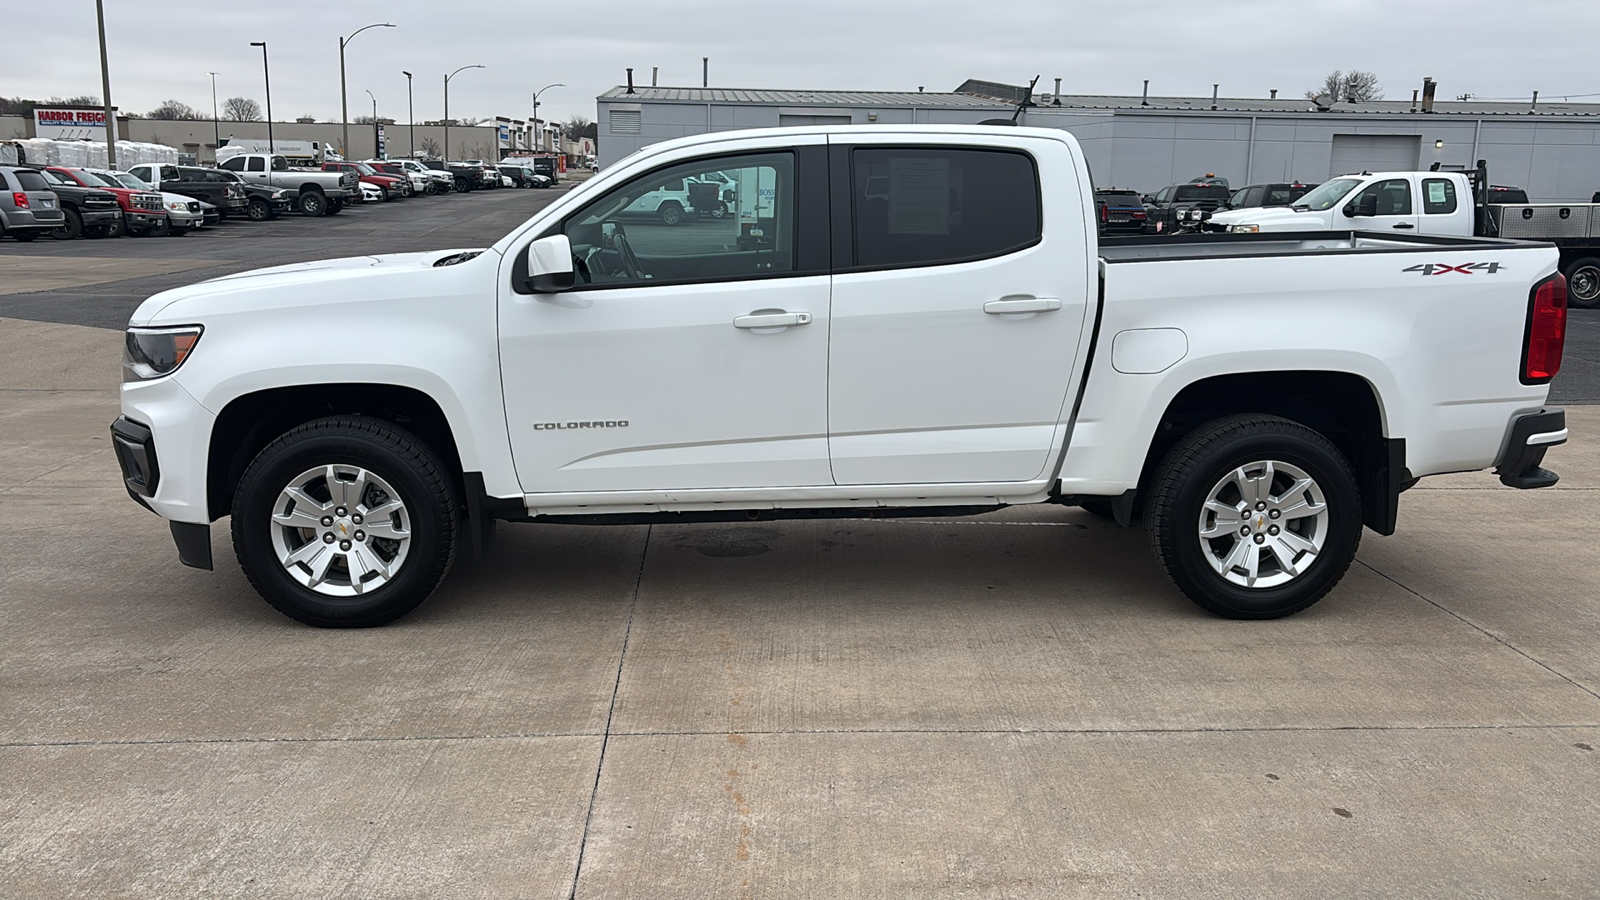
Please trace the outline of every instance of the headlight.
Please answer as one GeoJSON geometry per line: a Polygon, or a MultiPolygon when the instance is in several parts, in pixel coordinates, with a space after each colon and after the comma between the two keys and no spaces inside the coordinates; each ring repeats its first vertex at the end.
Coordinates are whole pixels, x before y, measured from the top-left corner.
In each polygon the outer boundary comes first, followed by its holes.
{"type": "Polygon", "coordinates": [[[270,194],[270,198],[275,200],[284,199],[287,197],[287,190],[279,189],[270,194]]]}
{"type": "Polygon", "coordinates": [[[1254,224],[1236,224],[1229,227],[1230,233],[1259,233],[1259,226],[1254,224]]]}
{"type": "Polygon", "coordinates": [[[170,201],[166,203],[166,208],[170,210],[181,211],[185,211],[186,207],[185,203],[181,201],[170,201]]]}
{"type": "Polygon", "coordinates": [[[133,327],[126,331],[123,359],[123,379],[124,383],[150,380],[172,374],[183,364],[197,343],[204,328],[198,325],[153,328],[133,327]]]}

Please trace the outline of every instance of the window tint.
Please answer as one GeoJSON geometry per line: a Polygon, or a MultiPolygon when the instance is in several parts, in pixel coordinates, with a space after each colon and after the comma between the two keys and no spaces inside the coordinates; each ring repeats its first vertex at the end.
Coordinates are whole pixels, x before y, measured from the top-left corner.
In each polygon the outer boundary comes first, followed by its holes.
{"type": "Polygon", "coordinates": [[[1354,202],[1359,210],[1367,197],[1376,197],[1376,216],[1403,215],[1410,215],[1412,211],[1411,193],[1408,179],[1390,179],[1370,184],[1356,196],[1354,202]]]}
{"type": "Polygon", "coordinates": [[[30,170],[14,170],[14,175],[22,191],[47,191],[51,190],[49,183],[38,172],[30,170]]]}
{"type": "Polygon", "coordinates": [[[244,171],[244,158],[240,157],[236,157],[220,163],[219,168],[230,171],[244,171]]]}
{"type": "Polygon", "coordinates": [[[249,157],[247,170],[253,172],[260,172],[265,171],[265,160],[261,157],[249,157]]]}
{"type": "Polygon", "coordinates": [[[862,267],[934,265],[990,257],[1016,251],[1039,241],[1042,226],[1037,170],[1030,156],[1016,152],[958,149],[862,149],[853,151],[853,218],[855,237],[855,265],[862,267]]]}
{"type": "Polygon", "coordinates": [[[1268,188],[1262,206],[1281,206],[1290,204],[1297,196],[1297,191],[1289,186],[1277,185],[1268,188]]]}
{"type": "Polygon", "coordinates": [[[1424,214],[1445,214],[1454,213],[1457,208],[1457,202],[1454,184],[1450,179],[1424,179],[1422,183],[1424,214]]]}
{"type": "Polygon", "coordinates": [[[1229,188],[1219,185],[1184,185],[1176,188],[1176,201],[1225,200],[1229,197],[1229,188]]]}
{"type": "Polygon", "coordinates": [[[641,177],[605,194],[566,219],[562,228],[572,244],[579,284],[628,286],[753,278],[789,273],[797,268],[795,183],[793,154],[771,153],[730,158],[724,157],[676,166],[641,177]],[[704,182],[699,177],[711,170],[727,171],[734,180],[729,186],[704,182]]]}

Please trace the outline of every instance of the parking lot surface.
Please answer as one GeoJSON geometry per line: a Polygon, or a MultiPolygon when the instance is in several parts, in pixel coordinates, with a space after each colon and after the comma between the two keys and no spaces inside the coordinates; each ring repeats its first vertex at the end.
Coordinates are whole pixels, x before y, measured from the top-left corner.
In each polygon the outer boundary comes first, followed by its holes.
{"type": "MultiPolygon", "coordinates": [[[[119,327],[148,292],[229,271],[334,255],[483,246],[555,194],[503,192],[405,201],[313,221],[233,224],[182,238],[0,245],[0,265],[32,266],[30,289],[0,295],[0,623],[0,897],[797,897],[1593,897],[1600,861],[1600,574],[1591,540],[1600,481],[1600,406],[1569,407],[1573,439],[1547,458],[1563,481],[1547,491],[1513,492],[1485,473],[1428,478],[1402,499],[1399,534],[1365,541],[1342,586],[1304,615],[1258,624],[1211,619],[1183,598],[1148,557],[1142,534],[1065,507],[1014,509],[972,518],[623,527],[506,526],[488,559],[458,567],[428,604],[389,628],[341,633],[297,626],[262,603],[233,564],[225,527],[213,527],[214,573],[180,567],[165,525],[127,499],[106,440],[117,402],[119,327]],[[125,261],[128,278],[85,281],[104,259],[125,261]]],[[[1600,400],[1600,318],[1575,314],[1562,390],[1600,400]]]]}

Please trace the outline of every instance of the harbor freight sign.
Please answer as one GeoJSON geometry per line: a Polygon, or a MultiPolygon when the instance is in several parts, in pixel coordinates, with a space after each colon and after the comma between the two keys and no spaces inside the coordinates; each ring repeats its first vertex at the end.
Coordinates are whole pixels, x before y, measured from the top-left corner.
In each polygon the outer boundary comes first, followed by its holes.
{"type": "Polygon", "coordinates": [[[34,112],[35,136],[40,138],[63,139],[105,139],[106,112],[99,108],[51,108],[35,107],[34,112]]]}

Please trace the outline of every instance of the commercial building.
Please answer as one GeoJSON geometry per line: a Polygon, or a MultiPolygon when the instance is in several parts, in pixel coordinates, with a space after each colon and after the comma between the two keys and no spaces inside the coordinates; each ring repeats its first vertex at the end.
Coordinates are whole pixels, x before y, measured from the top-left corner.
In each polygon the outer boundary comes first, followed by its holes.
{"type": "Polygon", "coordinates": [[[685,135],[750,128],[816,124],[969,124],[1015,117],[1018,125],[1066,129],[1077,137],[1085,150],[1097,186],[1131,188],[1146,192],[1212,172],[1234,184],[1299,179],[1310,183],[1351,172],[1469,165],[1487,158],[1494,183],[1522,187],[1536,200],[1586,200],[1600,188],[1600,105],[1529,99],[1525,101],[1384,101],[1322,103],[1296,98],[1202,98],[1028,94],[1027,88],[970,80],[951,92],[867,92],[618,86],[597,97],[600,163],[607,166],[642,146],[685,135]]]}

